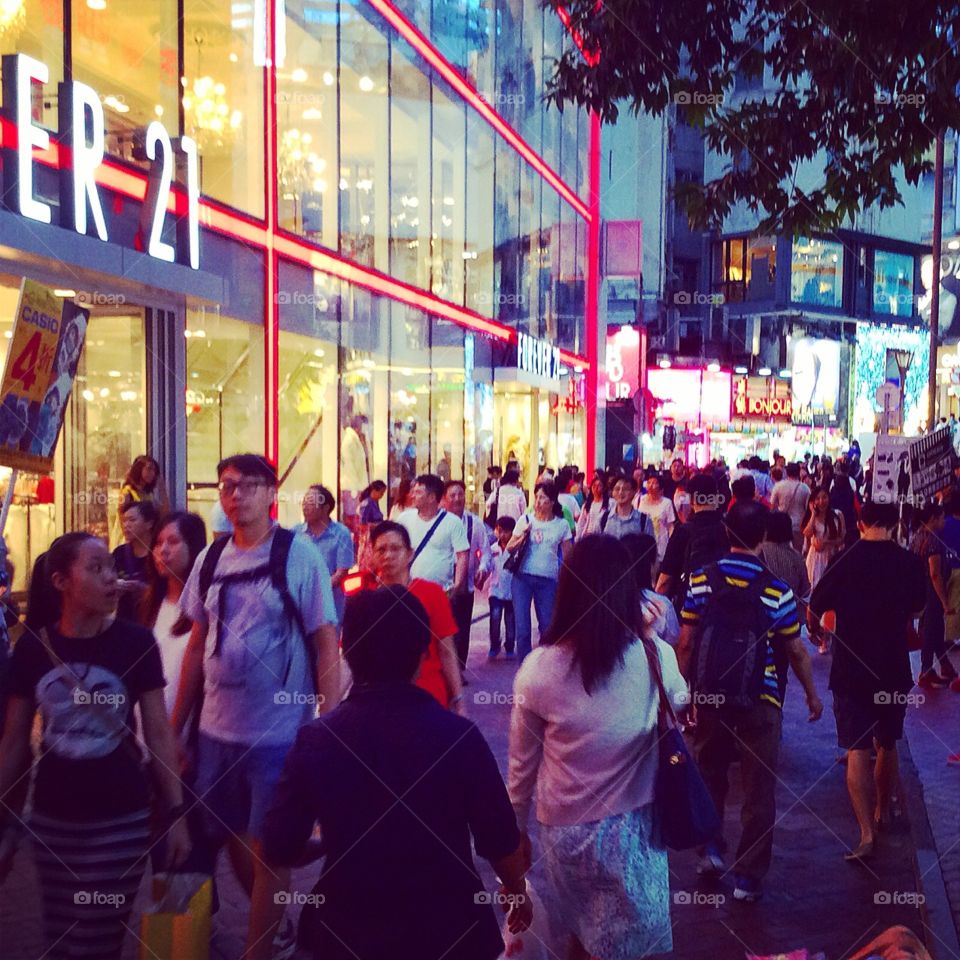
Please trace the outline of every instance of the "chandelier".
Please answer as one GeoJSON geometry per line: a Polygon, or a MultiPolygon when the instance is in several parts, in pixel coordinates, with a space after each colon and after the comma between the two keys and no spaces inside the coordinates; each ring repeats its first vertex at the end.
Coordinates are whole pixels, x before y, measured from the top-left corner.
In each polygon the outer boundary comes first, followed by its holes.
{"type": "Polygon", "coordinates": [[[201,76],[194,79],[192,85],[183,96],[183,103],[186,125],[201,149],[215,147],[223,147],[234,139],[243,122],[243,115],[241,111],[231,109],[227,100],[226,85],[209,76],[201,76]]]}
{"type": "Polygon", "coordinates": [[[289,128],[281,133],[278,145],[278,170],[280,187],[285,194],[294,196],[308,190],[318,193],[324,193],[328,187],[324,176],[327,161],[314,150],[312,135],[297,128],[289,128]]]}
{"type": "Polygon", "coordinates": [[[0,0],[0,36],[5,40],[13,39],[23,27],[26,19],[25,0],[0,0]]]}

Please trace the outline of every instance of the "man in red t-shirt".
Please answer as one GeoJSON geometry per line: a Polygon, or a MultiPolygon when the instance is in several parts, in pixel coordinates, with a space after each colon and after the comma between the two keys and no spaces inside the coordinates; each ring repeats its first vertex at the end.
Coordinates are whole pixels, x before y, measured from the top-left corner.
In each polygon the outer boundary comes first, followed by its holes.
{"type": "MultiPolygon", "coordinates": [[[[410,579],[410,568],[414,555],[408,531],[402,525],[385,520],[373,529],[370,536],[375,575],[363,574],[359,589],[376,589],[382,586],[398,585],[406,587],[423,606],[429,619],[431,641],[415,681],[416,685],[430,693],[445,707],[464,716],[461,677],[454,644],[457,627],[449,600],[443,588],[438,584],[423,579],[410,579]]],[[[344,585],[349,593],[352,577],[348,577],[344,585]]]]}

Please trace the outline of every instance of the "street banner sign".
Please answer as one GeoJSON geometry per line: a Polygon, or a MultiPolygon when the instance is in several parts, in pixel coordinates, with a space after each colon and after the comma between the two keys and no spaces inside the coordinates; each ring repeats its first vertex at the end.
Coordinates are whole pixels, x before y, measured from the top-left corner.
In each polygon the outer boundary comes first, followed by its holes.
{"type": "Polygon", "coordinates": [[[917,505],[921,504],[951,484],[954,464],[954,451],[950,429],[940,428],[927,435],[912,439],[910,443],[910,455],[911,493],[917,505]]]}
{"type": "Polygon", "coordinates": [[[0,391],[0,465],[46,474],[53,470],[53,457],[85,338],[89,312],[71,301],[58,297],[49,289],[29,279],[23,279],[0,391]]]}
{"type": "Polygon", "coordinates": [[[893,503],[912,502],[912,485],[910,453],[911,438],[897,435],[880,434],[876,438],[871,495],[873,501],[879,503],[893,503]]]}

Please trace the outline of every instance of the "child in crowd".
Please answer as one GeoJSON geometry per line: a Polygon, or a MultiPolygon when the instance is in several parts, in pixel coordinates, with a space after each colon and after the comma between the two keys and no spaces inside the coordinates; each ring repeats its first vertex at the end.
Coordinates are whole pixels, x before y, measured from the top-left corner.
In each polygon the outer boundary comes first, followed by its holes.
{"type": "Polygon", "coordinates": [[[514,658],[515,636],[515,620],[512,599],[512,573],[504,567],[509,555],[505,547],[512,537],[516,524],[516,520],[509,516],[498,517],[495,527],[496,542],[492,548],[492,566],[489,597],[490,619],[490,647],[488,658],[495,659],[501,650],[501,639],[500,632],[501,620],[505,621],[505,633],[504,650],[508,658],[514,658]]]}

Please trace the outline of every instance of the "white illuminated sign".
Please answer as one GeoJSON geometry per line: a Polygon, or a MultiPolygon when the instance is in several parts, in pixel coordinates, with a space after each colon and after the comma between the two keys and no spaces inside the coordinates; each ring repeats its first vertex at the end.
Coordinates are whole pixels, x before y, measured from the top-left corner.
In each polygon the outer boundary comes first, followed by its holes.
{"type": "Polygon", "coordinates": [[[524,372],[550,380],[560,380],[561,372],[560,352],[559,348],[547,342],[520,332],[518,336],[517,345],[517,367],[524,372]]]}
{"type": "MultiPolygon", "coordinates": [[[[91,87],[75,81],[58,85],[59,140],[62,150],[60,179],[61,225],[87,235],[89,212],[99,239],[106,242],[109,238],[95,177],[104,157],[104,115],[101,100],[91,87]]],[[[196,142],[186,136],[178,142],[176,169],[187,195],[187,216],[177,221],[177,248],[161,239],[174,170],[175,152],[168,133],[160,121],[153,121],[146,130],[145,147],[148,158],[153,161],[144,209],[143,225],[149,255],[168,262],[180,261],[197,270],[199,266],[199,160],[196,142]]],[[[34,149],[48,150],[51,135],[33,121],[33,83],[48,84],[50,71],[45,64],[22,53],[2,57],[3,112],[16,129],[16,147],[6,149],[10,158],[4,164],[5,205],[21,215],[46,224],[52,223],[51,207],[34,196],[34,149]]]]}

